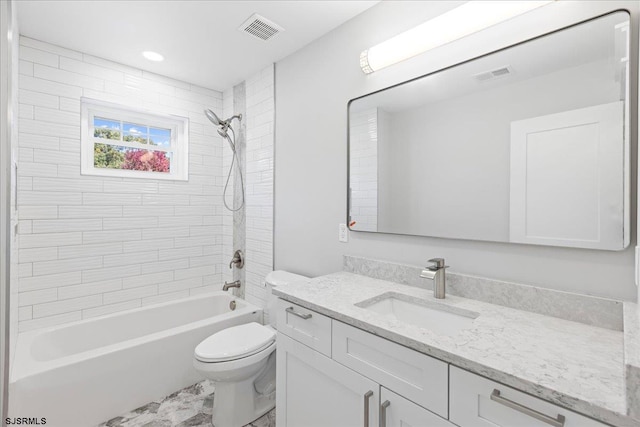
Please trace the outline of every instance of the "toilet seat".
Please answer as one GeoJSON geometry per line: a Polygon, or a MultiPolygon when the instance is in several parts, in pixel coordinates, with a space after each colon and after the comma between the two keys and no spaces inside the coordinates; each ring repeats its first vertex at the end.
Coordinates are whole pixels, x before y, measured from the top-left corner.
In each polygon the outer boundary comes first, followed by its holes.
{"type": "Polygon", "coordinates": [[[229,377],[237,378],[238,373],[240,370],[251,369],[252,366],[258,366],[262,361],[266,361],[271,354],[276,350],[276,342],[274,341],[267,347],[258,352],[248,356],[234,360],[219,362],[203,362],[195,358],[193,362],[196,369],[207,376],[215,375],[218,381],[226,381],[229,377]]]}
{"type": "Polygon", "coordinates": [[[226,362],[244,358],[257,354],[275,344],[276,335],[273,329],[259,324],[255,322],[250,323],[227,328],[212,335],[201,342],[196,348],[194,352],[195,357],[198,361],[206,363],[215,363],[226,362]]]}

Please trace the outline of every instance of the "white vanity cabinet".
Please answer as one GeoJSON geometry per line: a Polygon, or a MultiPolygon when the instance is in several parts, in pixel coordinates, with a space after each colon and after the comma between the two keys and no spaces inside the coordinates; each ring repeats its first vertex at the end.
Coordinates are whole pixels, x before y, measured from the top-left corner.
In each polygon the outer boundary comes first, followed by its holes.
{"type": "Polygon", "coordinates": [[[444,427],[454,426],[433,412],[437,411],[446,417],[448,404],[448,364],[334,320],[326,322],[327,317],[286,301],[279,300],[277,319],[278,332],[277,347],[277,421],[279,427],[350,427],[354,426],[375,427],[390,427],[402,425],[444,427]]]}
{"type": "Polygon", "coordinates": [[[277,353],[277,399],[276,406],[278,427],[395,427],[402,426],[425,427],[550,427],[607,427],[602,423],[483,377],[469,372],[393,342],[283,300],[279,300],[277,319],[278,324],[277,353]]]}

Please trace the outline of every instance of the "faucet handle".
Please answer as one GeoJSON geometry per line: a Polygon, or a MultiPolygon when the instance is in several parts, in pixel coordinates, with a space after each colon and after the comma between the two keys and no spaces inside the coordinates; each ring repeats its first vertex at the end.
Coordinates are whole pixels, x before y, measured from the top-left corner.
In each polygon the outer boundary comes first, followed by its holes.
{"type": "Polygon", "coordinates": [[[437,270],[442,268],[446,268],[450,267],[445,265],[445,259],[443,258],[434,258],[427,261],[435,264],[431,266],[426,267],[430,270],[437,270]]]}

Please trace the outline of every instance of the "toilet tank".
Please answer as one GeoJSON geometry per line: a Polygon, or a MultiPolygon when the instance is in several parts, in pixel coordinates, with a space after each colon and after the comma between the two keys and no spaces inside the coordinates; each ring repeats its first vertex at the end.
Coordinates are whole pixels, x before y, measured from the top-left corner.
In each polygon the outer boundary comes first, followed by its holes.
{"type": "Polygon", "coordinates": [[[267,304],[266,311],[270,325],[274,328],[276,328],[276,303],[278,298],[272,294],[272,289],[280,285],[287,284],[298,281],[308,279],[307,277],[285,271],[279,270],[268,273],[265,279],[265,283],[267,290],[267,304]]]}

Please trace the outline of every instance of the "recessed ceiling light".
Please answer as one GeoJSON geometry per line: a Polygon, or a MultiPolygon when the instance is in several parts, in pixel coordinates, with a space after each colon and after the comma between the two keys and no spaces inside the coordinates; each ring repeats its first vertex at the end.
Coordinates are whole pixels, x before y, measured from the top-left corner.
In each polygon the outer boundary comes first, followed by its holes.
{"type": "Polygon", "coordinates": [[[156,52],[150,51],[145,51],[141,54],[147,59],[153,61],[159,62],[164,60],[164,56],[156,52]]]}

